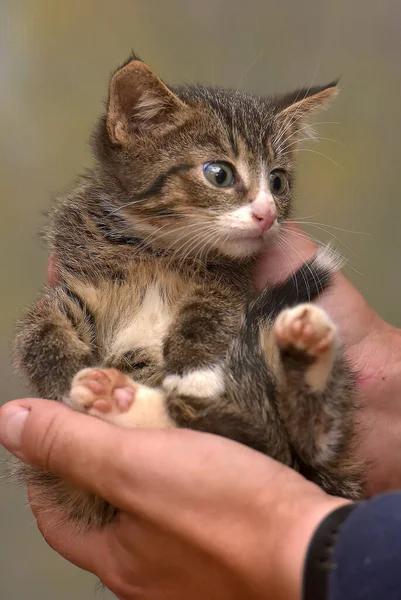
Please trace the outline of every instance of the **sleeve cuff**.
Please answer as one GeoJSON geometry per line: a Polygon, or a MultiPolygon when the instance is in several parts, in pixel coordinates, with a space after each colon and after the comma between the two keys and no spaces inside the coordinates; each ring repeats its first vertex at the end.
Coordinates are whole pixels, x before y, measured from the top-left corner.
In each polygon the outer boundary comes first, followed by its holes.
{"type": "Polygon", "coordinates": [[[335,545],[340,528],[349,515],[354,511],[358,504],[350,503],[342,506],[329,513],[316,529],[313,535],[309,545],[306,557],[303,576],[303,581],[302,600],[324,600],[328,599],[330,574],[332,566],[332,558],[335,545]]]}

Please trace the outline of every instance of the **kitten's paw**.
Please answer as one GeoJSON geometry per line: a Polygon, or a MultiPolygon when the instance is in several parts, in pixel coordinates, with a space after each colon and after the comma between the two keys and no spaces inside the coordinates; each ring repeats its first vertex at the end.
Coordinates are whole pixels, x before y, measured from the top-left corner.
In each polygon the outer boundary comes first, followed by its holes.
{"type": "Polygon", "coordinates": [[[168,414],[165,396],[160,390],[137,383],[126,375],[115,369],[86,368],[80,371],[73,379],[69,397],[66,402],[74,409],[124,427],[172,427],[173,423],[168,414]]]}
{"type": "Polygon", "coordinates": [[[283,310],[279,315],[274,325],[274,333],[279,347],[284,350],[289,350],[293,349],[300,352],[304,352],[309,356],[316,359],[324,355],[335,347],[336,341],[336,330],[334,325],[326,313],[315,305],[309,304],[302,304],[294,308],[283,310]]]}
{"type": "Polygon", "coordinates": [[[115,413],[119,414],[127,412],[130,408],[135,399],[136,392],[139,387],[134,381],[124,374],[115,369],[86,368],[82,370],[74,377],[70,392],[70,403],[73,408],[99,417],[115,413]]]}

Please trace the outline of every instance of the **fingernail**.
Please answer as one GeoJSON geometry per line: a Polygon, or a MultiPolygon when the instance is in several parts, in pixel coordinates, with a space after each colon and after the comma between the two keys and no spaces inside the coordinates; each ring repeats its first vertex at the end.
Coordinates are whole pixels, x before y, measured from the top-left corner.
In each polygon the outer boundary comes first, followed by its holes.
{"type": "Polygon", "coordinates": [[[30,411],[24,407],[14,406],[4,407],[1,412],[0,421],[0,441],[9,451],[16,451],[20,450],[22,433],[26,419],[28,416],[30,411]]]}

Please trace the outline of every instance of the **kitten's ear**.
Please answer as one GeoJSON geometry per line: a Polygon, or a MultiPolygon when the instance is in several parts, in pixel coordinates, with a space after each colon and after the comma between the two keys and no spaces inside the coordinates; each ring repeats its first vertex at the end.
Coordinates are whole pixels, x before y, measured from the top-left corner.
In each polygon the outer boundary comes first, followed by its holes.
{"type": "Polygon", "coordinates": [[[129,145],[133,134],[141,130],[150,131],[173,123],[177,114],[185,108],[184,103],[172,92],[168,88],[146,64],[135,57],[117,71],[112,78],[110,82],[107,121],[107,126],[109,134],[113,142],[125,146],[129,145]]]}
{"type": "Polygon", "coordinates": [[[326,85],[317,87],[311,87],[307,89],[302,89],[279,98],[277,102],[277,120],[281,127],[287,127],[288,133],[305,126],[314,113],[327,107],[338,94],[339,90],[337,86],[338,81],[334,81],[326,85]]]}

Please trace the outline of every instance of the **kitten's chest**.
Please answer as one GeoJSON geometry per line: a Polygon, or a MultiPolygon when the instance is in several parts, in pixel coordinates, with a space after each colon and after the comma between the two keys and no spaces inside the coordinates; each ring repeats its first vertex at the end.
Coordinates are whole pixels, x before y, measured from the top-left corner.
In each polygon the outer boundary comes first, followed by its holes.
{"type": "Polygon", "coordinates": [[[110,358],[119,357],[136,350],[146,350],[149,356],[158,362],[161,358],[161,349],[163,340],[169,329],[175,313],[175,304],[171,300],[168,288],[161,283],[155,282],[139,290],[130,286],[119,291],[126,297],[120,301],[117,314],[111,315],[115,309],[115,303],[109,307],[108,314],[113,326],[108,329],[104,345],[106,349],[106,353],[110,358]],[[139,296],[135,298],[136,302],[132,302],[132,296],[139,296]]]}
{"type": "Polygon", "coordinates": [[[110,364],[118,363],[125,356],[127,361],[162,363],[162,348],[164,339],[184,297],[190,292],[194,285],[182,277],[169,274],[152,273],[147,270],[143,272],[139,271],[122,283],[117,283],[110,281],[102,281],[97,285],[80,285],[78,292],[94,316],[96,344],[104,361],[110,364]]]}

